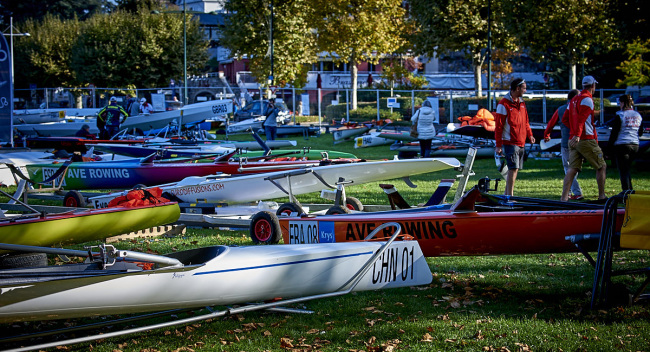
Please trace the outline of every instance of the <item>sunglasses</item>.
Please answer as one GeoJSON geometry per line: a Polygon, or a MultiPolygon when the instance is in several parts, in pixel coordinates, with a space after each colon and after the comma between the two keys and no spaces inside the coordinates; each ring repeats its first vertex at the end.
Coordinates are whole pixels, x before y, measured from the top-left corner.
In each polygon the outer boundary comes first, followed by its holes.
{"type": "Polygon", "coordinates": [[[524,84],[525,82],[526,84],[525,80],[523,80],[516,86],[520,86],[524,84]]]}

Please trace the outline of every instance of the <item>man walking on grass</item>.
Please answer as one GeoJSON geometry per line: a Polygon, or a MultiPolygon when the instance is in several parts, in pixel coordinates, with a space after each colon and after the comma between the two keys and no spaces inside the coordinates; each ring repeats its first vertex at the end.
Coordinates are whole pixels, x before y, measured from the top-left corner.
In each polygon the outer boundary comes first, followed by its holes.
{"type": "Polygon", "coordinates": [[[606,165],[602,151],[598,144],[598,139],[595,124],[593,94],[595,92],[597,81],[591,76],[585,76],[582,81],[583,91],[571,100],[569,104],[570,135],[569,144],[570,151],[569,169],[565,176],[563,184],[562,201],[568,201],[568,196],[571,185],[576,174],[581,171],[584,160],[586,160],[597,170],[596,177],[599,195],[598,200],[604,200],[607,198],[605,193],[606,165]]]}
{"type": "Polygon", "coordinates": [[[508,171],[506,178],[505,196],[513,196],[514,186],[518,172],[523,166],[525,151],[525,145],[527,138],[531,143],[535,143],[535,139],[532,134],[526,107],[522,97],[526,90],[526,84],[524,79],[518,78],[511,82],[510,91],[498,104],[495,116],[495,135],[496,145],[495,152],[499,155],[505,154],[508,171]]]}

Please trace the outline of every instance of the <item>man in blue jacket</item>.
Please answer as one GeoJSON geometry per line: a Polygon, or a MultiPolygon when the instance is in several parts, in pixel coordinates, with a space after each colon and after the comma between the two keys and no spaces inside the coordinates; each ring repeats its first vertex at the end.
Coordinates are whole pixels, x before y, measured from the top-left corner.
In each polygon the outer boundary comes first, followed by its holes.
{"type": "Polygon", "coordinates": [[[120,124],[124,123],[129,115],[121,106],[117,104],[117,100],[115,96],[112,96],[109,101],[109,104],[98,112],[97,125],[100,131],[100,139],[109,139],[118,133],[120,129],[120,124]],[[125,117],[120,121],[122,115],[125,117]]]}

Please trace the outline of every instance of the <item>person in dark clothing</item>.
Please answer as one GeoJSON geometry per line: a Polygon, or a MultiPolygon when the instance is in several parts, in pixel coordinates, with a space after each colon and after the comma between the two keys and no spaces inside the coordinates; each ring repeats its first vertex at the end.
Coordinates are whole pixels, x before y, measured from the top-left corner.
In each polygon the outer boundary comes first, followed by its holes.
{"type": "Polygon", "coordinates": [[[619,99],[620,111],[617,112],[617,116],[611,121],[612,131],[609,139],[608,144],[613,151],[614,156],[619,173],[622,189],[623,191],[632,190],[631,173],[631,165],[637,154],[639,147],[639,136],[643,135],[642,121],[642,117],[633,107],[633,101],[630,95],[624,94],[619,99]]]}
{"type": "Polygon", "coordinates": [[[268,140],[275,140],[277,136],[277,117],[279,113],[279,109],[275,106],[275,102],[272,100],[270,100],[267,108],[264,114],[267,117],[263,123],[263,125],[267,141],[268,140]]]}
{"type": "Polygon", "coordinates": [[[100,139],[109,139],[119,132],[120,128],[120,124],[124,123],[129,115],[121,106],[117,104],[117,100],[114,96],[110,98],[109,105],[101,109],[98,113],[97,126],[100,130],[100,139]],[[122,115],[125,117],[120,121],[122,115]]]}
{"type": "Polygon", "coordinates": [[[91,133],[90,132],[90,126],[86,124],[84,124],[80,130],[75,133],[75,136],[78,137],[89,139],[94,139],[95,137],[95,135],[91,133]]]}

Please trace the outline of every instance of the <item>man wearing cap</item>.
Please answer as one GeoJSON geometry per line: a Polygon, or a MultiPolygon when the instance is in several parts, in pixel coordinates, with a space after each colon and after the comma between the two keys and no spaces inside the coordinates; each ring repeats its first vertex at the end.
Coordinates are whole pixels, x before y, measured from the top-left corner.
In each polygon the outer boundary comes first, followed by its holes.
{"type": "Polygon", "coordinates": [[[142,97],[140,101],[140,114],[150,114],[154,112],[152,105],[147,102],[146,98],[142,97]]]}
{"type": "Polygon", "coordinates": [[[595,124],[593,93],[595,92],[597,81],[591,76],[585,76],[582,81],[583,89],[580,94],[571,99],[569,106],[569,118],[570,126],[569,149],[570,154],[569,163],[569,169],[565,176],[563,184],[562,201],[568,201],[568,196],[572,181],[577,173],[581,171],[584,160],[586,160],[597,170],[596,177],[599,195],[598,200],[604,200],[607,198],[605,193],[606,165],[602,151],[598,144],[598,139],[595,124]]]}
{"type": "Polygon", "coordinates": [[[535,144],[535,139],[529,124],[529,120],[526,107],[522,97],[526,90],[526,85],[525,80],[521,78],[517,78],[510,83],[510,92],[504,96],[498,104],[495,116],[495,136],[496,144],[495,153],[498,155],[505,154],[508,171],[506,178],[505,196],[513,196],[514,184],[516,180],[519,169],[523,167],[526,139],[535,144]]]}
{"type": "Polygon", "coordinates": [[[127,117],[129,116],[127,112],[121,106],[117,104],[117,99],[114,95],[109,99],[109,104],[105,107],[101,109],[98,113],[97,125],[100,130],[100,139],[109,139],[113,136],[118,133],[120,128],[120,124],[125,122],[127,117]],[[102,125],[100,128],[100,121],[106,125],[104,130],[102,125]],[[125,117],[120,121],[122,115],[125,117]]]}

